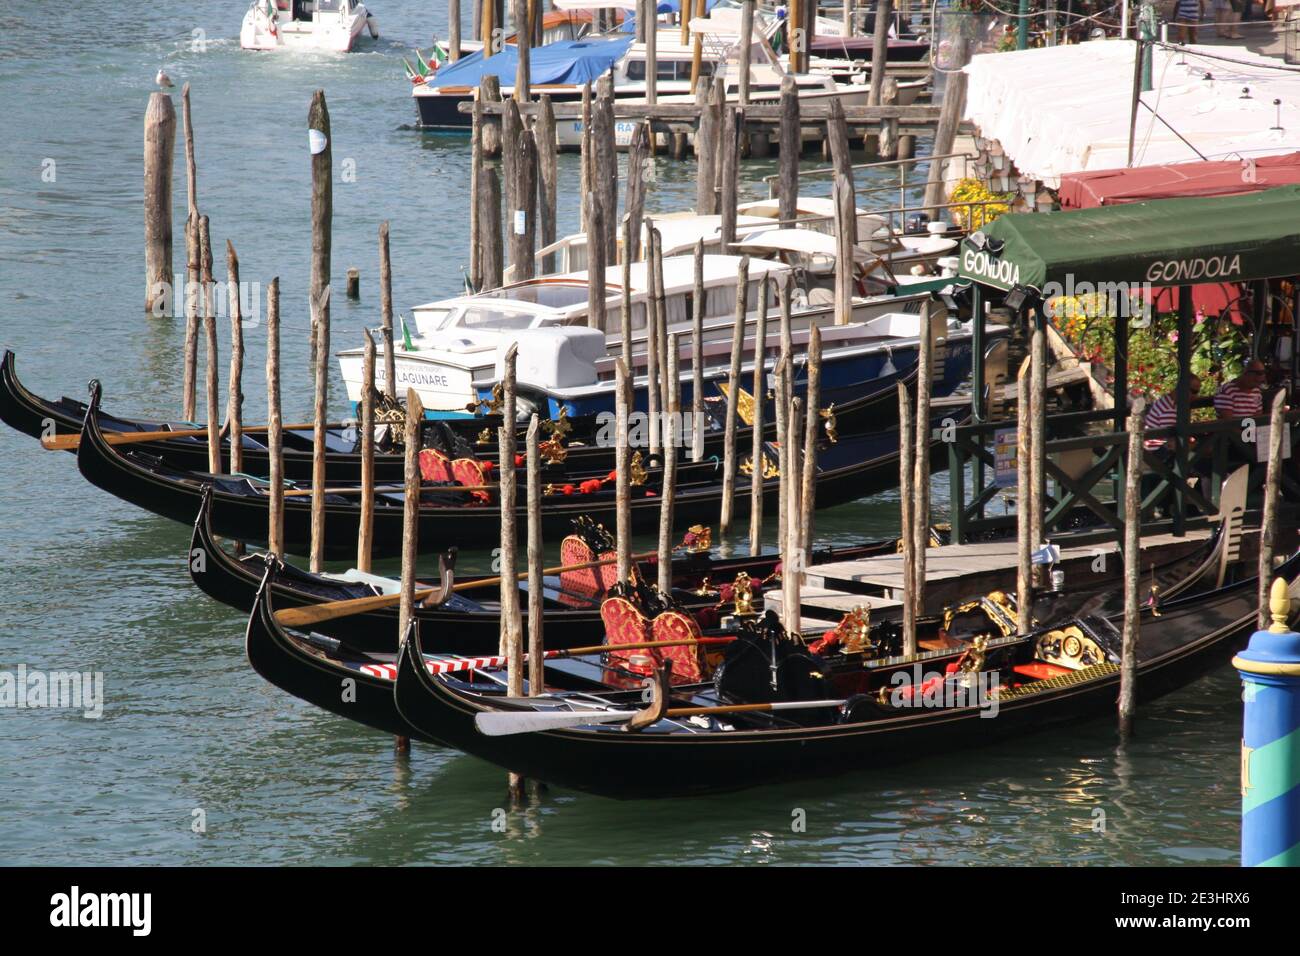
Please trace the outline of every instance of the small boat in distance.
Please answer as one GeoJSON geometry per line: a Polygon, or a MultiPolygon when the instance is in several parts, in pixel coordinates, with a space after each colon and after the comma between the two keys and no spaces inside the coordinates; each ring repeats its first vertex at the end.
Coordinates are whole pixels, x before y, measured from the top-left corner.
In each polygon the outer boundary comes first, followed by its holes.
{"type": "Polygon", "coordinates": [[[378,27],[374,16],[360,0],[254,0],[244,17],[240,33],[240,44],[243,49],[264,51],[285,50],[316,50],[328,52],[347,52],[352,49],[363,28],[367,29],[371,38],[378,39],[378,27]]]}

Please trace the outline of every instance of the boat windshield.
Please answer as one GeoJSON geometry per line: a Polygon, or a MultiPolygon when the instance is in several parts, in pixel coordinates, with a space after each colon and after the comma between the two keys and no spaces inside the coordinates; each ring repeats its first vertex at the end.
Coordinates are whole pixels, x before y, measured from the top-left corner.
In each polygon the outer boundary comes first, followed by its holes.
{"type": "Polygon", "coordinates": [[[500,311],[485,307],[474,306],[463,309],[459,314],[457,324],[463,327],[487,330],[520,330],[529,328],[534,322],[535,316],[531,314],[500,311]]]}
{"type": "Polygon", "coordinates": [[[497,290],[482,294],[479,298],[502,299],[539,305],[546,308],[561,309],[587,303],[589,294],[586,284],[543,282],[497,290]]]}

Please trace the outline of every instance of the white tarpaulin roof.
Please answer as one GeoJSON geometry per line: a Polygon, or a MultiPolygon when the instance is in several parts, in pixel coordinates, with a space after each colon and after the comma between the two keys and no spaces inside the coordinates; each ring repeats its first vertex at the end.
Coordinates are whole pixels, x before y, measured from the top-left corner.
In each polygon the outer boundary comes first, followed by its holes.
{"type": "MultiPolygon", "coordinates": [[[[1063,172],[1126,167],[1136,44],[1125,40],[1105,40],[1065,46],[979,55],[964,69],[969,78],[965,115],[986,138],[997,139],[1020,172],[1056,187],[1063,172]]],[[[1158,112],[1160,120],[1145,108],[1139,107],[1134,149],[1134,166],[1284,153],[1300,150],[1300,72],[1279,70],[1281,60],[1253,54],[1239,47],[1192,47],[1182,50],[1155,48],[1152,54],[1152,90],[1142,95],[1143,102],[1158,112]],[[1281,99],[1281,130],[1272,129],[1278,122],[1274,99],[1281,99]]]]}

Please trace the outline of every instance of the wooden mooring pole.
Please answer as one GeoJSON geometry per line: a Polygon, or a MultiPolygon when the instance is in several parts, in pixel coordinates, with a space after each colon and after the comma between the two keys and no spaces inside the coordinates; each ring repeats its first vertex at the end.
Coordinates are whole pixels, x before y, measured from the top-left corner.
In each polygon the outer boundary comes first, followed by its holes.
{"type": "Polygon", "coordinates": [[[655,264],[659,256],[659,232],[654,228],[651,220],[646,220],[648,251],[646,267],[646,283],[648,290],[645,306],[646,324],[646,354],[648,441],[648,453],[653,458],[661,453],[660,429],[661,393],[659,382],[661,367],[659,361],[659,326],[663,317],[659,313],[660,301],[655,292],[655,264]]]}
{"type": "Polygon", "coordinates": [[[779,171],[779,217],[786,228],[790,228],[797,215],[797,204],[799,185],[799,164],[802,147],[802,138],[799,115],[798,91],[793,78],[787,75],[781,81],[780,98],[781,120],[780,124],[779,171]]]}
{"type": "Polygon", "coordinates": [[[389,246],[389,224],[386,219],[380,224],[379,231],[381,316],[382,340],[384,351],[384,390],[395,402],[398,396],[395,367],[395,354],[391,270],[389,246]]]}
{"type": "Polygon", "coordinates": [[[1026,357],[1021,364],[1017,377],[1017,539],[1018,555],[1016,601],[1018,612],[1018,633],[1027,634],[1032,628],[1033,587],[1032,582],[1032,543],[1031,494],[1031,439],[1030,358],[1026,357]]]}
{"type": "Polygon", "coordinates": [[[755,353],[752,383],[753,405],[751,456],[752,460],[749,544],[751,554],[758,554],[762,550],[763,492],[765,449],[764,420],[766,384],[765,350],[769,304],[769,283],[765,278],[759,285],[755,332],[755,353]]]}
{"type": "Polygon", "coordinates": [[[364,342],[360,431],[361,448],[360,477],[361,493],[356,566],[359,571],[367,572],[371,571],[375,487],[374,470],[374,410],[376,363],[376,349],[374,340],[369,329],[363,329],[364,342]]]}
{"type": "MultiPolygon", "coordinates": [[[[307,121],[311,159],[311,178],[312,182],[311,205],[312,239],[311,276],[309,291],[310,300],[316,302],[330,283],[332,242],[332,148],[330,119],[324,91],[318,89],[312,96],[307,121]]],[[[316,323],[322,316],[312,315],[312,352],[320,348],[328,353],[328,336],[322,344],[316,341],[316,323]]]]}
{"type": "Polygon", "coordinates": [[[210,238],[209,218],[205,215],[199,219],[199,237],[201,264],[201,283],[203,298],[203,322],[206,351],[206,391],[209,471],[213,474],[222,474],[222,464],[218,386],[218,351],[215,318],[215,288],[213,280],[213,260],[210,238]]]}
{"type": "Polygon", "coordinates": [[[904,382],[897,382],[900,422],[900,468],[901,542],[903,559],[903,625],[904,655],[914,655],[917,651],[917,637],[916,628],[918,608],[915,598],[916,542],[914,531],[915,513],[915,454],[914,437],[917,429],[913,414],[911,397],[904,382]]]}
{"type": "Polygon", "coordinates": [[[230,449],[230,472],[237,475],[243,471],[243,432],[242,409],[243,405],[242,378],[244,359],[243,325],[238,257],[232,243],[228,239],[226,243],[228,279],[227,283],[228,309],[231,326],[231,353],[226,416],[230,449]]]}
{"type": "MultiPolygon", "coordinates": [[[[419,467],[419,448],[424,409],[417,392],[408,388],[406,398],[406,416],[404,424],[404,459],[403,530],[401,552],[400,591],[398,639],[399,648],[407,639],[414,615],[418,551],[419,516],[421,493],[421,473],[419,467]]],[[[410,751],[410,737],[398,736],[394,738],[395,751],[401,755],[410,751]]]]}
{"type": "Polygon", "coordinates": [[[1286,426],[1286,393],[1280,390],[1273,398],[1270,417],[1268,457],[1264,490],[1258,570],[1259,588],[1259,610],[1258,627],[1263,630],[1269,623],[1269,591],[1272,582],[1274,557],[1277,552],[1277,525],[1281,472],[1283,465],[1284,438],[1286,426]]]}
{"type": "MultiPolygon", "coordinates": [[[[538,217],[539,243],[543,249],[557,241],[558,162],[558,146],[555,114],[550,96],[544,93],[540,98],[538,111],[534,123],[533,131],[538,160],[538,217]]],[[[548,274],[554,271],[554,255],[544,258],[543,271],[548,274]]]]}
{"type": "Polygon", "coordinates": [[[605,233],[605,217],[597,192],[587,193],[587,206],[586,227],[588,262],[588,326],[604,331],[606,327],[606,246],[603,240],[605,233]]]}
{"type": "MultiPolygon", "coordinates": [[[[673,531],[678,454],[681,432],[675,425],[666,429],[663,446],[663,461],[657,565],[657,577],[659,590],[665,595],[671,594],[672,582],[673,531]]],[[[668,385],[668,398],[665,421],[669,423],[680,422],[679,355],[680,348],[677,333],[668,337],[667,361],[664,379],[668,385]]]]}
{"type": "Polygon", "coordinates": [[[703,322],[705,303],[703,256],[703,240],[698,238],[694,250],[692,330],[691,336],[692,388],[692,461],[698,461],[703,457],[704,445],[704,392],[703,371],[705,359],[703,352],[703,322]]]}
{"type": "MultiPolygon", "coordinates": [[[[811,563],[815,509],[817,462],[817,442],[819,429],[822,364],[822,344],[820,327],[814,324],[811,328],[807,359],[808,381],[805,395],[806,413],[802,475],[800,496],[801,510],[797,527],[800,535],[799,557],[801,561],[800,570],[811,563]]],[[[756,405],[762,393],[756,390],[756,405]]]]}
{"type": "Polygon", "coordinates": [[[318,573],[323,570],[324,558],[326,472],[328,412],[328,376],[330,359],[329,344],[330,313],[329,308],[330,288],[327,284],[312,307],[312,324],[315,329],[314,340],[316,344],[313,357],[314,385],[310,563],[311,572],[318,573]]]}
{"type": "Polygon", "coordinates": [[[267,294],[267,343],[266,366],[268,409],[268,421],[267,442],[269,463],[268,514],[268,552],[279,557],[283,557],[283,512],[284,508],[283,447],[281,392],[279,292],[279,280],[276,276],[269,284],[267,294]]]}
{"type": "Polygon", "coordinates": [[[1125,492],[1124,571],[1124,616],[1122,638],[1120,684],[1118,707],[1119,734],[1123,740],[1132,735],[1136,700],[1137,649],[1140,633],[1140,609],[1138,592],[1141,569],[1141,501],[1140,486],[1144,432],[1142,407],[1133,410],[1128,419],[1128,438],[1125,492]]]}
{"type": "Polygon", "coordinates": [[[172,192],[172,177],[176,132],[176,114],[171,98],[167,93],[159,91],[150,95],[144,121],[144,192],[143,196],[146,276],[145,311],[151,315],[172,315],[174,298],[172,192]]]}
{"type": "Polygon", "coordinates": [[[742,257],[738,265],[735,314],[724,426],[724,444],[721,512],[719,525],[720,536],[726,537],[730,531],[734,512],[735,500],[737,412],[741,385],[741,364],[747,309],[747,293],[749,269],[749,257],[742,257]]]}
{"type": "Polygon", "coordinates": [[[625,584],[631,580],[631,549],[630,466],[632,454],[629,432],[629,422],[632,405],[632,383],[630,374],[624,360],[620,357],[615,360],[616,374],[616,429],[615,442],[616,464],[616,522],[617,580],[625,584]]]}
{"type": "Polygon", "coordinates": [[[541,694],[544,687],[544,602],[545,592],[542,517],[543,488],[539,444],[540,418],[535,412],[531,417],[526,434],[526,472],[528,577],[528,680],[530,697],[541,694]]]}
{"type": "Polygon", "coordinates": [[[502,425],[498,430],[499,468],[499,505],[501,517],[500,564],[502,580],[500,594],[501,618],[501,633],[499,651],[502,655],[510,655],[516,664],[510,671],[509,693],[513,696],[522,695],[522,671],[518,656],[522,649],[514,645],[521,640],[522,629],[517,579],[518,549],[516,523],[517,488],[515,459],[517,440],[516,420],[517,416],[516,377],[518,345],[512,344],[504,357],[502,425]]]}
{"type": "Polygon", "coordinates": [[[913,587],[918,615],[925,613],[926,570],[930,523],[930,491],[931,393],[933,377],[933,326],[936,311],[940,308],[931,298],[922,304],[917,375],[916,426],[914,462],[914,493],[913,562],[914,566],[913,587]]]}

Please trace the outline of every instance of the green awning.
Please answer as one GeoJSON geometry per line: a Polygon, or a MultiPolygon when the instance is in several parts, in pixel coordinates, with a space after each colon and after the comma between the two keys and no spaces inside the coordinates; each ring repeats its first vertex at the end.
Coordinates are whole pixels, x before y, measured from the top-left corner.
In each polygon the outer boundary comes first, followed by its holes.
{"type": "Polygon", "coordinates": [[[1241,195],[1168,199],[1068,211],[1004,215],[983,229],[985,239],[1005,243],[995,254],[987,246],[979,251],[969,236],[960,247],[960,277],[1006,290],[1018,285],[1038,290],[1046,298],[1065,293],[1083,283],[1149,284],[1155,287],[1243,281],[1300,274],[1300,185],[1291,185],[1241,195]]]}

